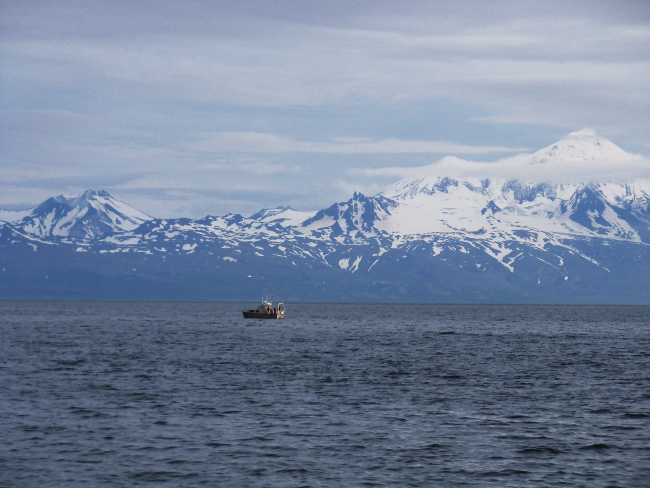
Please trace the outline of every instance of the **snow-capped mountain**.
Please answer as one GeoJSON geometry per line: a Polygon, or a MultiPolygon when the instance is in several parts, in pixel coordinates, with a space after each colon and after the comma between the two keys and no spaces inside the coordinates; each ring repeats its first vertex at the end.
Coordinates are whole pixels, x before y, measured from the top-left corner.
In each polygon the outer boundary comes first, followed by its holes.
{"type": "Polygon", "coordinates": [[[381,196],[369,197],[356,192],[348,202],[334,204],[328,208],[320,211],[300,224],[299,229],[303,232],[310,232],[316,236],[315,230],[320,237],[325,229],[329,229],[328,237],[335,238],[346,234],[353,238],[358,236],[365,238],[377,235],[377,230],[376,226],[379,222],[388,220],[391,215],[390,211],[398,206],[397,202],[381,196]]]}
{"type": "Polygon", "coordinates": [[[64,236],[78,238],[95,238],[118,232],[132,230],[151,218],[145,214],[112,197],[106,191],[86,191],[82,196],[68,198],[61,196],[51,198],[30,210],[28,214],[12,222],[14,227],[32,235],[43,237],[50,236],[64,236]]]}
{"type": "MultiPolygon", "coordinates": [[[[650,243],[650,180],[638,180],[625,183],[588,182],[589,174],[585,174],[585,182],[561,183],[531,181],[524,178],[461,178],[445,176],[442,169],[429,166],[422,173],[400,181],[377,196],[331,207],[304,223],[310,228],[332,226],[335,207],[339,210],[333,232],[338,235],[341,229],[361,232],[365,235],[382,232],[407,238],[428,235],[442,235],[478,241],[502,242],[508,240],[530,244],[530,235],[534,232],[541,247],[547,242],[573,237],[602,237],[650,243]],[[353,214],[354,218],[344,217],[353,214]]],[[[554,166],[575,163],[606,162],[613,163],[639,159],[588,130],[571,133],[565,139],[530,155],[521,155],[506,161],[505,165],[517,164],[518,168],[535,165],[554,166]]]]}
{"type": "Polygon", "coordinates": [[[535,183],[522,180],[458,180],[439,177],[432,181],[422,180],[405,183],[403,187],[396,189],[393,198],[398,204],[389,217],[377,224],[377,229],[406,234],[417,234],[440,232],[479,236],[491,235],[496,233],[515,237],[518,229],[529,229],[565,237],[574,236],[589,237],[600,236],[637,241],[647,240],[647,225],[650,220],[650,181],[641,181],[625,184],[601,183],[559,184],[535,183]]]}
{"type": "Polygon", "coordinates": [[[615,163],[621,161],[639,160],[639,156],[628,153],[610,141],[597,135],[592,129],[584,129],[569,134],[561,140],[530,155],[523,155],[515,158],[521,158],[523,163],[527,164],[570,163],[581,162],[579,163],[602,162],[615,163]]]}
{"type": "Polygon", "coordinates": [[[70,290],[83,286],[68,280],[72,269],[85,285],[79,296],[102,297],[102,290],[112,290],[112,298],[236,298],[271,287],[286,299],[333,300],[429,301],[650,302],[650,180],[641,179],[609,181],[593,175],[588,169],[648,163],[585,129],[539,151],[488,164],[446,159],[436,164],[414,170],[406,177],[374,197],[356,193],[348,200],[315,212],[300,212],[287,207],[263,209],[247,218],[237,214],[197,219],[152,219],[104,193],[87,192],[77,199],[53,198],[34,208],[29,215],[0,227],[0,265],[13,272],[10,283],[4,270],[0,277],[0,290],[32,290],[35,275],[24,272],[28,262],[39,277],[47,268],[45,289],[50,289],[53,275],[70,290]],[[571,178],[562,178],[566,169],[571,178]]]}

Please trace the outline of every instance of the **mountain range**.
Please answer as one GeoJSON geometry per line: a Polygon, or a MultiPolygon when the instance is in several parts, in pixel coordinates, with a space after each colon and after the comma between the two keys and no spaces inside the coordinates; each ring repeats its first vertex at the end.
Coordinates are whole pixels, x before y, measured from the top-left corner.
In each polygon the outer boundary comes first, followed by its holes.
{"type": "Polygon", "coordinates": [[[25,212],[0,211],[0,298],[239,300],[256,298],[263,292],[285,301],[548,303],[650,303],[650,180],[617,176],[617,168],[648,163],[585,128],[533,154],[521,154],[496,163],[472,163],[450,157],[430,166],[408,170],[408,176],[373,197],[356,192],[349,200],[315,212],[300,212],[287,207],[264,209],[248,217],[237,214],[175,219],[152,218],[103,192],[88,191],[76,198],[54,197],[25,212]]]}

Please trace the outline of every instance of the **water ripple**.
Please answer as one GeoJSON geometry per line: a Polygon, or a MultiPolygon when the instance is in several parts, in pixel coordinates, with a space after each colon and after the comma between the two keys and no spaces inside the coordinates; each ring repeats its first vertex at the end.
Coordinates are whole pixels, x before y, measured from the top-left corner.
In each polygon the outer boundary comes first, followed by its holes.
{"type": "Polygon", "coordinates": [[[267,487],[438,486],[516,487],[536,486],[645,487],[650,476],[650,307],[611,307],[291,304],[285,321],[243,321],[238,311],[251,304],[209,303],[0,302],[0,428],[0,486],[225,486],[267,487]]]}

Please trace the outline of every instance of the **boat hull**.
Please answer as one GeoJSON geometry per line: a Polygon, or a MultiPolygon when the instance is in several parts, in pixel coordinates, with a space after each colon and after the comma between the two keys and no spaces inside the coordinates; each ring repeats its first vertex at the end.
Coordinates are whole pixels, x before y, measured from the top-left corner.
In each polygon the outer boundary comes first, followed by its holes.
{"type": "Polygon", "coordinates": [[[284,319],[284,316],[277,313],[265,313],[245,311],[242,311],[243,315],[244,318],[267,319],[284,319]]]}

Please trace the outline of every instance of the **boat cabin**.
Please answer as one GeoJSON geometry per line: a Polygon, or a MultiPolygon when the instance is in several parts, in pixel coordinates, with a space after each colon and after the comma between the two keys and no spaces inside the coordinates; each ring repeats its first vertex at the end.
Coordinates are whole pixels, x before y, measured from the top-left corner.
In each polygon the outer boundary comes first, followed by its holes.
{"type": "Polygon", "coordinates": [[[246,311],[242,311],[244,318],[274,319],[283,319],[285,314],[285,308],[284,303],[278,303],[277,307],[274,307],[271,301],[266,300],[262,300],[259,306],[255,309],[251,309],[246,311]]]}

